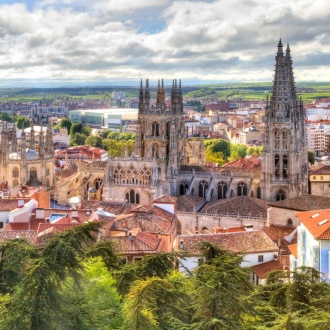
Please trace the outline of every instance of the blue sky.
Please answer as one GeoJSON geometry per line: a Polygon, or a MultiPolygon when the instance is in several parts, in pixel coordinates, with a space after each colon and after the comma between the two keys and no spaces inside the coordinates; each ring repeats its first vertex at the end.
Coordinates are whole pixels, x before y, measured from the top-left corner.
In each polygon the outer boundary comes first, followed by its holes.
{"type": "Polygon", "coordinates": [[[182,0],[178,1],[164,0],[51,0],[26,1],[1,0],[0,5],[0,86],[19,85],[40,85],[47,84],[62,85],[67,83],[84,84],[99,84],[115,82],[133,82],[138,84],[139,78],[164,79],[182,78],[183,82],[238,81],[271,81],[277,42],[281,36],[284,43],[289,42],[291,47],[296,81],[330,81],[330,2],[323,0],[289,0],[284,1],[266,0],[182,0]]]}

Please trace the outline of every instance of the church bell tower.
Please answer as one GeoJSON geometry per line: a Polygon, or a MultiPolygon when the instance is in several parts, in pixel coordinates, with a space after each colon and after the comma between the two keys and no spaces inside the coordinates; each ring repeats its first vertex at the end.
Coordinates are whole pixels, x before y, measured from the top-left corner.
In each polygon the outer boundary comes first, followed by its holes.
{"type": "Polygon", "coordinates": [[[272,95],[270,101],[267,99],[265,119],[265,130],[262,157],[262,199],[270,201],[277,201],[302,195],[308,193],[308,178],[307,141],[305,131],[305,117],[302,100],[298,100],[296,95],[291,56],[288,44],[284,53],[281,39],[279,40],[277,53],[275,59],[275,71],[272,95]]]}

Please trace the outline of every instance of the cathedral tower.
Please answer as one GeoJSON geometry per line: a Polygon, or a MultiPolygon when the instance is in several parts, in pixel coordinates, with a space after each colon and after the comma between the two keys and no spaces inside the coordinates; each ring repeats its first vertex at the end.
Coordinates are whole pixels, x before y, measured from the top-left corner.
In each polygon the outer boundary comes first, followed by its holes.
{"type": "Polygon", "coordinates": [[[262,155],[262,199],[271,201],[275,201],[295,197],[307,193],[308,180],[307,171],[307,142],[305,132],[305,118],[302,101],[297,99],[296,93],[289,44],[284,53],[281,39],[279,40],[277,53],[275,59],[275,71],[272,96],[266,107],[265,124],[264,145],[262,155]]]}

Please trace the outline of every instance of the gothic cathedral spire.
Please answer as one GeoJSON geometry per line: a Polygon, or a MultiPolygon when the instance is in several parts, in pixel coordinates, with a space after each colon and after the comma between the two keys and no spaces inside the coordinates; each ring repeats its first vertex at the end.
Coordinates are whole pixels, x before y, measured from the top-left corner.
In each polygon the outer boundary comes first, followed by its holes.
{"type": "Polygon", "coordinates": [[[298,196],[307,193],[307,143],[305,135],[305,121],[302,101],[297,101],[292,65],[291,52],[288,44],[284,54],[281,39],[279,40],[277,53],[275,59],[275,70],[272,95],[270,101],[267,105],[265,120],[265,125],[264,144],[262,156],[262,198],[271,201],[280,200],[298,196]]]}

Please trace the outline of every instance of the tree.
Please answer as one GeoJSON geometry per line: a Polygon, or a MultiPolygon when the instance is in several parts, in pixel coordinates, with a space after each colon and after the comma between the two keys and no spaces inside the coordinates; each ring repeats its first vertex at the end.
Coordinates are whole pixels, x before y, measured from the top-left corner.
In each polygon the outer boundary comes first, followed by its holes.
{"type": "Polygon", "coordinates": [[[71,137],[74,137],[76,133],[81,133],[83,126],[81,122],[79,123],[73,123],[70,129],[70,133],[71,137]]]}
{"type": "Polygon", "coordinates": [[[22,129],[24,125],[24,128],[27,128],[31,126],[31,123],[29,119],[25,117],[21,116],[17,116],[16,119],[16,124],[17,128],[22,129]]]}
{"type": "Polygon", "coordinates": [[[70,133],[70,130],[73,123],[72,122],[69,118],[62,118],[59,123],[60,128],[65,128],[69,131],[67,132],[70,133]]]}
{"type": "MultiPolygon", "coordinates": [[[[89,222],[58,234],[49,239],[46,245],[42,247],[34,247],[35,254],[26,260],[23,270],[24,272],[11,297],[5,320],[2,321],[6,329],[33,329],[37,330],[58,328],[61,323],[71,324],[72,320],[66,319],[64,311],[72,306],[67,305],[66,291],[62,286],[69,277],[77,291],[81,283],[83,267],[80,260],[84,259],[89,248],[95,242],[97,233],[101,225],[99,222],[89,222]],[[61,315],[60,321],[57,315],[61,315]]],[[[92,253],[95,257],[97,251],[104,255],[104,244],[92,253]]],[[[81,327],[66,327],[62,329],[76,329],[81,327]]],[[[106,254],[113,255],[113,251],[106,254]]],[[[117,258],[112,263],[116,264],[117,258]]],[[[112,245],[107,245],[108,248],[112,245]]]]}
{"type": "Polygon", "coordinates": [[[90,146],[93,147],[102,148],[102,138],[99,136],[88,136],[85,141],[85,144],[90,146]]]}
{"type": "Polygon", "coordinates": [[[200,249],[202,253],[204,262],[201,263],[194,272],[193,283],[192,310],[193,308],[192,329],[206,329],[210,330],[223,329],[243,329],[243,317],[245,313],[249,314],[254,313],[253,306],[247,302],[244,298],[252,292],[253,288],[249,278],[249,269],[240,267],[243,257],[242,255],[236,254],[225,250],[221,250],[209,243],[202,242],[200,249]]]}
{"type": "Polygon", "coordinates": [[[189,279],[180,273],[176,272],[164,278],[154,277],[150,277],[144,280],[136,280],[125,298],[125,302],[123,310],[124,318],[124,328],[134,330],[169,329],[179,329],[182,325],[186,329],[190,321],[189,309],[186,308],[190,301],[189,288],[189,279]]]}
{"type": "Polygon", "coordinates": [[[308,161],[312,166],[315,162],[314,152],[310,150],[308,150],[308,161]]]}
{"type": "Polygon", "coordinates": [[[86,142],[87,136],[85,134],[77,133],[75,133],[74,137],[71,139],[70,144],[71,145],[85,145],[85,140],[86,142]]]}
{"type": "Polygon", "coordinates": [[[230,157],[230,161],[233,161],[237,159],[243,158],[246,156],[247,152],[247,146],[243,144],[232,144],[230,149],[231,149],[230,157]]]}

